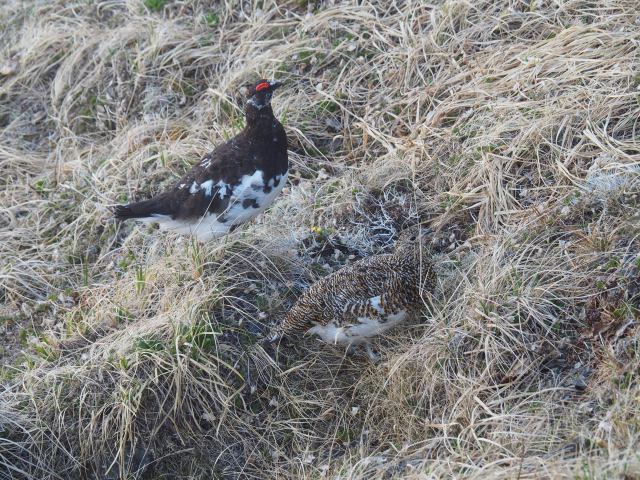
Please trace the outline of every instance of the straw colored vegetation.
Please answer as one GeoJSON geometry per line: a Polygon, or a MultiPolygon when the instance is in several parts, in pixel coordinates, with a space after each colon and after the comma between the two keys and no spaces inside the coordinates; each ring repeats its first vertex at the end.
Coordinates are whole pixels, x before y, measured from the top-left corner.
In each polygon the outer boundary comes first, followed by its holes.
{"type": "Polygon", "coordinates": [[[102,1],[5,1],[0,11],[0,357],[0,477],[21,479],[216,478],[638,478],[640,474],[639,180],[640,174],[640,16],[636,0],[580,1],[321,2],[124,0],[102,1]],[[135,224],[117,225],[105,206],[147,197],[173,182],[213,146],[236,133],[243,123],[240,86],[261,76],[286,81],[273,103],[290,139],[290,184],[268,212],[224,238],[203,244],[135,224]],[[363,256],[390,251],[400,229],[420,221],[433,230],[433,258],[438,274],[437,290],[425,293],[423,315],[379,341],[380,362],[311,340],[283,343],[275,354],[254,346],[269,325],[281,318],[308,284],[363,256]]]}

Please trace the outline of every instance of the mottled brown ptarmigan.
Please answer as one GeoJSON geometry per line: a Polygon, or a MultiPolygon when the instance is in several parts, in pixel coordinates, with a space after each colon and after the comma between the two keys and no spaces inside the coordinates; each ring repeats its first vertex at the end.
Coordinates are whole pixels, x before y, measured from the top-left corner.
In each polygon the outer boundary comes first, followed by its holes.
{"type": "Polygon", "coordinates": [[[364,343],[370,356],[375,357],[369,343],[370,339],[383,333],[407,319],[422,303],[422,293],[432,291],[435,285],[436,277],[432,269],[426,235],[417,225],[403,231],[400,235],[393,253],[377,255],[360,260],[325,277],[314,284],[302,295],[281,322],[275,326],[266,340],[270,344],[284,336],[293,337],[309,334],[319,335],[324,342],[350,346],[364,343]]]}

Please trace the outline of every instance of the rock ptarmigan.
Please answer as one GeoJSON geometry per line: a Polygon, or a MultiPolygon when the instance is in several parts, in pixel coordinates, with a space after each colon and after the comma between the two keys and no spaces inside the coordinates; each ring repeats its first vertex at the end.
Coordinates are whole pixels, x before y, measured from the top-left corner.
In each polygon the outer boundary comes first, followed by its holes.
{"type": "Polygon", "coordinates": [[[281,123],[274,117],[271,105],[272,93],[281,85],[278,81],[261,80],[248,89],[245,111],[246,126],[238,135],[220,145],[207,155],[169,190],[161,193],[151,199],[113,207],[115,217],[120,220],[129,219],[159,223],[162,229],[184,234],[194,234],[199,240],[204,241],[224,235],[237,226],[254,218],[272,203],[284,186],[288,171],[287,137],[281,123]]]}
{"type": "Polygon", "coordinates": [[[311,286],[298,300],[281,322],[273,328],[265,342],[272,343],[284,336],[295,337],[305,334],[315,334],[328,343],[347,345],[365,344],[371,359],[375,358],[369,342],[372,337],[380,335],[402,322],[421,305],[421,293],[431,291],[435,288],[436,277],[432,267],[425,234],[415,225],[401,233],[393,253],[368,257],[343,268],[323,278],[311,286]]]}

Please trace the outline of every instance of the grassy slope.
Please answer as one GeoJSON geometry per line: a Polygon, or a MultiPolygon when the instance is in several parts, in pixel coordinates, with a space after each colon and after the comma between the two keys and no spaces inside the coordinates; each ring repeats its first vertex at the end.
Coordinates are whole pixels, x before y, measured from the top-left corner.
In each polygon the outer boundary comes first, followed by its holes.
{"type": "Polygon", "coordinates": [[[376,3],[307,6],[269,2],[128,2],[12,2],[0,11],[0,225],[3,391],[0,395],[0,476],[19,478],[166,478],[187,473],[193,478],[225,477],[340,478],[441,478],[452,475],[469,478],[637,478],[640,406],[638,309],[640,145],[637,138],[640,103],[639,21],[635,1],[444,2],[435,6],[376,3]],[[291,140],[292,182],[268,214],[225,239],[202,245],[139,227],[115,225],[103,205],[147,196],[177,178],[202,154],[243,125],[237,86],[260,75],[287,81],[273,102],[291,140]],[[250,348],[266,324],[280,317],[302,289],[321,276],[355,258],[389,249],[397,230],[419,218],[433,228],[439,284],[420,321],[382,341],[383,361],[375,365],[312,341],[282,347],[275,360],[250,348]],[[247,370],[259,387],[253,396],[245,394],[247,370]]]}

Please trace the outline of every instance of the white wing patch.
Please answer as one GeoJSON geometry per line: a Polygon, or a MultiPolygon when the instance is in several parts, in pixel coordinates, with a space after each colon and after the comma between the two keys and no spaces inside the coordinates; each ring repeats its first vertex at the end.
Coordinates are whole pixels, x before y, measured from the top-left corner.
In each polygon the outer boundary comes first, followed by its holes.
{"type": "MultiPolygon", "coordinates": [[[[213,180],[209,180],[205,181],[198,185],[196,181],[193,182],[189,190],[190,194],[195,194],[201,191],[204,191],[205,195],[211,197],[213,194],[213,186],[214,188],[213,180]]],[[[232,188],[227,184],[220,180],[216,185],[218,188],[218,193],[220,198],[224,199],[228,195],[228,191],[232,188]]],[[[182,188],[186,185],[181,184],[179,188],[182,188]]]]}
{"type": "Polygon", "coordinates": [[[212,194],[213,180],[210,180],[203,182],[200,186],[201,189],[204,190],[206,196],[211,196],[212,194]]]}

